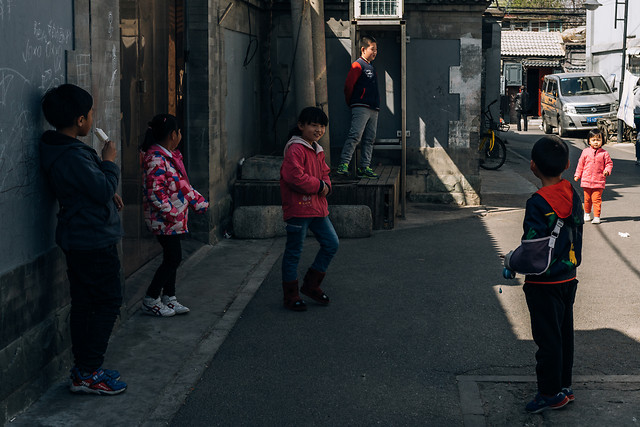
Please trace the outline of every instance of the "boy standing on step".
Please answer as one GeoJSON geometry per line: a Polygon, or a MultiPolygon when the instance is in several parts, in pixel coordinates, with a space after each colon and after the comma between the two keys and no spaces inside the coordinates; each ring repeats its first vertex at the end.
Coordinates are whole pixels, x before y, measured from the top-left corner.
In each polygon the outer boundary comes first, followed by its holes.
{"type": "Polygon", "coordinates": [[[357,177],[362,178],[378,179],[378,175],[374,173],[370,166],[376,133],[380,100],[377,81],[377,74],[371,62],[377,57],[377,42],[372,36],[363,36],[360,41],[361,56],[352,65],[346,79],[344,89],[345,99],[351,110],[351,126],[340,157],[337,173],[343,175],[349,175],[349,164],[358,143],[362,142],[360,166],[357,170],[357,177]]]}

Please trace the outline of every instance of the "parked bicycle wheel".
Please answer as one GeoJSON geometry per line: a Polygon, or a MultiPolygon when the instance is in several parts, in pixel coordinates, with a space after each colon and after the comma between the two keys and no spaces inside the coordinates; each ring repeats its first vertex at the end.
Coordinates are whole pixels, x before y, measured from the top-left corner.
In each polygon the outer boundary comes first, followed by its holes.
{"type": "Polygon", "coordinates": [[[506,160],[506,147],[503,141],[498,136],[494,134],[494,143],[491,147],[490,141],[491,135],[484,136],[481,142],[482,151],[481,149],[480,167],[489,170],[495,170],[501,167],[506,160]]]}

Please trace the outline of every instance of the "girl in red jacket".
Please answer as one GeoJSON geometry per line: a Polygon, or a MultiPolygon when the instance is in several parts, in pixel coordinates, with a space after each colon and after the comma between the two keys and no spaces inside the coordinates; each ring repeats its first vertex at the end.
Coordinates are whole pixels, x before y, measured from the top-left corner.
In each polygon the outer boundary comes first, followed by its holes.
{"type": "Polygon", "coordinates": [[[324,135],[329,120],[322,110],[314,107],[306,107],[300,114],[297,124],[290,133],[290,138],[284,149],[284,159],[281,169],[280,185],[284,220],[286,223],[287,237],[286,247],[283,256],[282,269],[284,304],[286,308],[296,311],[306,311],[306,305],[299,295],[297,269],[307,231],[309,228],[321,245],[313,263],[306,273],[300,292],[322,305],[328,305],[330,300],[320,287],[329,265],[339,246],[339,240],[332,224],[328,217],[328,205],[326,197],[332,188],[329,176],[330,169],[325,161],[325,153],[317,141],[324,135]]]}
{"type": "Polygon", "coordinates": [[[599,129],[594,129],[589,132],[588,139],[590,147],[585,148],[580,156],[574,177],[575,181],[581,180],[581,186],[584,191],[584,218],[585,222],[591,220],[591,209],[593,204],[594,217],[591,222],[598,225],[600,222],[602,194],[605,187],[606,177],[611,174],[613,163],[608,152],[602,148],[603,142],[602,134],[599,129]]]}

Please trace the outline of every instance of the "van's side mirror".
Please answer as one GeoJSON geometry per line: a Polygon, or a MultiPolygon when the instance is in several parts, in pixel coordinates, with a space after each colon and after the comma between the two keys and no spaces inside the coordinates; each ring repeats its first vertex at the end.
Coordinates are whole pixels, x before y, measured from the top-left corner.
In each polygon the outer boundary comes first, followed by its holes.
{"type": "Polygon", "coordinates": [[[617,87],[613,87],[612,92],[617,92],[618,88],[617,87]]]}

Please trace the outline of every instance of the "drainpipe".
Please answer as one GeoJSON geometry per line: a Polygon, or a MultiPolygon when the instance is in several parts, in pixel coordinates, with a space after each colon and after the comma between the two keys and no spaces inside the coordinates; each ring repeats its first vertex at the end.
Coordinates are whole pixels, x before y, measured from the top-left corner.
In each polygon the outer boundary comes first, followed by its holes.
{"type": "Polygon", "coordinates": [[[313,61],[311,20],[310,5],[308,0],[291,0],[292,29],[293,33],[293,55],[294,61],[293,65],[294,85],[296,97],[296,117],[303,108],[316,105],[315,92],[314,76],[313,61]]]}
{"type": "MultiPolygon", "coordinates": [[[[325,26],[324,9],[324,0],[310,0],[311,10],[312,52],[313,50],[314,78],[316,106],[320,108],[329,116],[328,111],[328,96],[327,81],[326,58],[325,26]]],[[[325,160],[330,167],[330,147],[329,126],[327,126],[325,134],[319,141],[325,152],[325,160]]]]}
{"type": "MultiPolygon", "coordinates": [[[[627,34],[628,18],[628,6],[629,8],[628,0],[625,0],[624,3],[625,8],[623,24],[623,31],[622,54],[621,75],[619,89],[619,109],[621,106],[624,86],[624,82],[626,67],[627,34]]],[[[622,144],[625,123],[622,119],[618,119],[617,142],[622,144]]],[[[618,3],[616,3],[616,13],[617,11],[617,7],[618,3]]]]}

